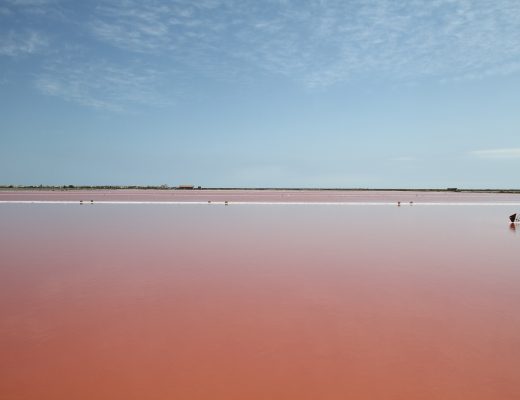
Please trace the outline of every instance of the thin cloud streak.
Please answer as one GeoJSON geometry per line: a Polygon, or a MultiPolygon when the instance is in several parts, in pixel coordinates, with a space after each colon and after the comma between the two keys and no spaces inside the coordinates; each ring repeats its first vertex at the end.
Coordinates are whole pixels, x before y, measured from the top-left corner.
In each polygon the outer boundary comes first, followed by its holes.
{"type": "Polygon", "coordinates": [[[0,39],[0,55],[14,57],[27,54],[28,55],[39,53],[48,47],[48,39],[40,33],[36,32],[15,32],[11,31],[4,37],[0,39]]]}
{"type": "Polygon", "coordinates": [[[93,108],[101,110],[120,112],[126,111],[133,106],[137,105],[156,106],[165,106],[172,102],[161,96],[159,89],[161,78],[160,73],[152,68],[144,66],[137,67],[133,66],[122,67],[105,61],[90,63],[86,60],[76,60],[72,62],[56,62],[47,66],[45,72],[36,81],[37,88],[45,94],[60,97],[67,101],[74,102],[93,108]]]}
{"type": "Polygon", "coordinates": [[[495,149],[479,150],[473,151],[469,154],[479,158],[490,159],[520,159],[520,148],[504,148],[500,149],[495,149]]]}
{"type": "Polygon", "coordinates": [[[36,15],[41,17],[47,15],[47,12],[51,10],[53,6],[54,6],[60,3],[60,0],[4,0],[2,9],[6,10],[6,14],[10,15],[15,13],[22,14],[31,15],[36,15]]]}
{"type": "Polygon", "coordinates": [[[16,6],[20,6],[25,7],[30,6],[42,6],[57,2],[54,0],[5,0],[6,3],[9,4],[16,6]]]}

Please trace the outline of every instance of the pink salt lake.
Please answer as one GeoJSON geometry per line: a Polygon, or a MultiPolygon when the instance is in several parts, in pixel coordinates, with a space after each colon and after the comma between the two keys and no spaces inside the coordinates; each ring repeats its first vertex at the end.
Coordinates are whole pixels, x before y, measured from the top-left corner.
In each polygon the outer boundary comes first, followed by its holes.
{"type": "Polygon", "coordinates": [[[520,195],[392,192],[155,191],[108,192],[0,192],[0,399],[6,399],[377,399],[520,399],[520,226],[510,225],[507,216],[520,210],[520,195]],[[33,205],[24,201],[44,201],[33,205]]]}

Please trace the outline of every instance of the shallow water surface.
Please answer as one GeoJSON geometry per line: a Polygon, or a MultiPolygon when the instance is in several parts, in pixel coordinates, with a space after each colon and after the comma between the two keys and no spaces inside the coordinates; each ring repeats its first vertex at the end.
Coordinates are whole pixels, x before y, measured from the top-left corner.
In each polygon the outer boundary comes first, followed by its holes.
{"type": "Polygon", "coordinates": [[[520,391],[520,234],[506,220],[516,210],[510,206],[270,205],[152,205],[0,204],[0,399],[432,399],[519,399],[520,391]]]}

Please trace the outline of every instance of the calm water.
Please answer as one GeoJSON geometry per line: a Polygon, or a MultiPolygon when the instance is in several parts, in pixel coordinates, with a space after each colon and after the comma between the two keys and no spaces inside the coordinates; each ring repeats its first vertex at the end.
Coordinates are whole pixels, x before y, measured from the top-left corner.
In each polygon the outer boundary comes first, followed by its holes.
{"type": "Polygon", "coordinates": [[[379,399],[519,399],[520,391],[520,225],[517,233],[508,223],[507,216],[519,207],[495,205],[491,206],[233,205],[152,205],[0,204],[0,399],[379,399]]]}

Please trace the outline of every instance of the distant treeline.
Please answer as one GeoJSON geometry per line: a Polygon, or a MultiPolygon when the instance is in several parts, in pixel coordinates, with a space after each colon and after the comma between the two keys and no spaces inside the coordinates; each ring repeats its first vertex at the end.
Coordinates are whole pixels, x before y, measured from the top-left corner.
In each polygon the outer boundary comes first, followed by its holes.
{"type": "Polygon", "coordinates": [[[472,192],[483,193],[503,193],[520,194],[520,189],[462,189],[450,187],[451,188],[418,188],[414,189],[406,188],[293,188],[289,187],[285,188],[277,187],[268,188],[264,187],[206,187],[186,185],[174,186],[170,186],[165,184],[161,185],[74,185],[70,184],[68,185],[0,185],[0,190],[83,190],[122,190],[126,189],[149,190],[275,190],[280,191],[285,190],[304,191],[308,190],[321,191],[399,191],[422,192],[463,192],[468,193],[472,192]]]}
{"type": "Polygon", "coordinates": [[[96,190],[103,189],[108,190],[131,189],[140,189],[147,190],[151,189],[156,190],[160,190],[177,189],[174,187],[170,187],[167,185],[158,185],[160,186],[152,185],[143,186],[137,185],[124,186],[110,185],[97,185],[93,186],[85,185],[0,185],[0,189],[9,189],[32,190],[96,190]]]}

